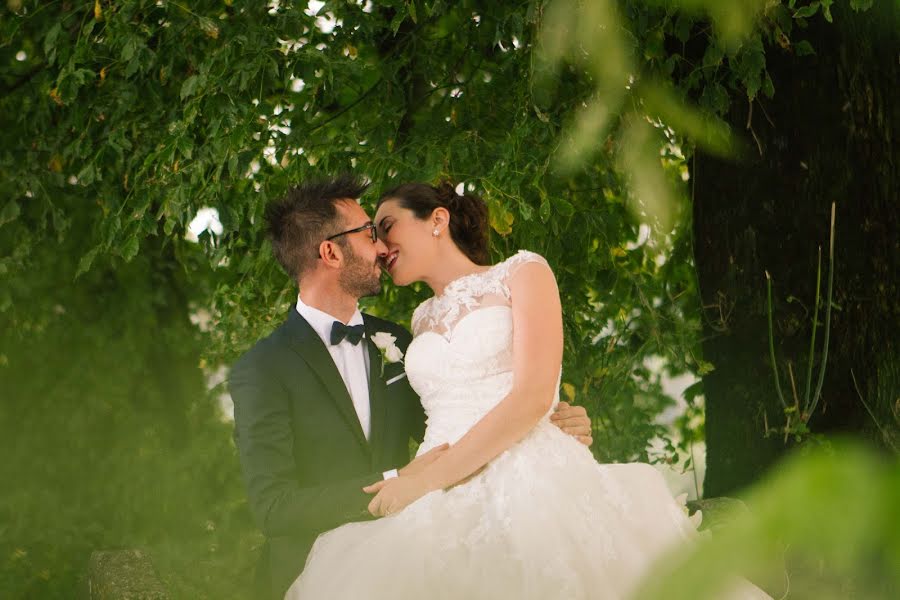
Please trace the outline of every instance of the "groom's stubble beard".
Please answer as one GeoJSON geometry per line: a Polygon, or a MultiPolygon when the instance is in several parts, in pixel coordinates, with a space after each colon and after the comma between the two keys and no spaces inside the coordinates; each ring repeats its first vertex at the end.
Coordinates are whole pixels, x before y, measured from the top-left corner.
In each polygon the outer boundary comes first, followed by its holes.
{"type": "Polygon", "coordinates": [[[369,264],[355,253],[351,246],[347,244],[342,246],[347,262],[339,277],[339,284],[346,293],[357,298],[380,295],[381,290],[380,270],[375,274],[372,269],[377,263],[369,264]]]}

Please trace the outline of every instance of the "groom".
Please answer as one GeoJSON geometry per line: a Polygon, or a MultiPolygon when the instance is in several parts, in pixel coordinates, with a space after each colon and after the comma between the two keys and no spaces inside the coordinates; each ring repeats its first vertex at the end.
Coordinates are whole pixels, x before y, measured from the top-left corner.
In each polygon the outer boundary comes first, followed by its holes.
{"type": "MultiPolygon", "coordinates": [[[[353,177],[345,176],[292,188],[284,199],[268,207],[266,217],[275,257],[301,290],[283,325],[244,354],[233,366],[229,384],[235,407],[235,437],[252,511],[267,540],[256,576],[261,597],[280,598],[302,570],[308,553],[318,534],[343,524],[373,518],[366,508],[371,498],[362,488],[384,478],[415,473],[437,458],[448,446],[441,446],[409,462],[409,440],[422,441],[426,419],[418,398],[409,385],[400,362],[382,364],[382,355],[371,339],[378,333],[391,334],[404,354],[412,336],[398,324],[360,313],[357,307],[358,298],[380,294],[381,260],[388,252],[377,236],[374,225],[357,201],[368,185],[353,177]]],[[[583,408],[562,403],[552,419],[564,430],[590,445],[590,421],[583,408]]]]}

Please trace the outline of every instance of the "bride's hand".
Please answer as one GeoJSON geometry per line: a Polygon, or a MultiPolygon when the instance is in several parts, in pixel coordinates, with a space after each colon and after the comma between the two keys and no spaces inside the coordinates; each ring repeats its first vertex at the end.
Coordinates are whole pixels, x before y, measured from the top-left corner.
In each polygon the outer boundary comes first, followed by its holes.
{"type": "Polygon", "coordinates": [[[430,491],[421,478],[414,476],[401,476],[381,481],[363,488],[363,492],[376,494],[367,507],[372,516],[381,517],[396,513],[423,496],[430,491]]]}

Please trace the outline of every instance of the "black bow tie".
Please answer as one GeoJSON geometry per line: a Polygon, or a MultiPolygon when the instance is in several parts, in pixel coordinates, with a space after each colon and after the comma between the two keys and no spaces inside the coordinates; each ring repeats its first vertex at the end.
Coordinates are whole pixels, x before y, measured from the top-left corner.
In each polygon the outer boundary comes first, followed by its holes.
{"type": "Polygon", "coordinates": [[[345,339],[354,345],[358,345],[361,340],[364,336],[365,331],[363,324],[350,326],[344,324],[339,321],[334,321],[332,328],[330,341],[332,345],[336,345],[340,343],[345,339]]]}

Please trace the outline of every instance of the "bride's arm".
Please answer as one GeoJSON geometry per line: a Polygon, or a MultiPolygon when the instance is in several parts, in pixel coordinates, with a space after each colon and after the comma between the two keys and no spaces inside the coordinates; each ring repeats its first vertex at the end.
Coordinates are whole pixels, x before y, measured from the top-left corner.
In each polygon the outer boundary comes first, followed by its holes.
{"type": "Polygon", "coordinates": [[[510,393],[477,423],[451,448],[415,477],[396,478],[366,489],[370,492],[380,490],[368,508],[374,514],[389,514],[401,509],[425,493],[450,486],[468,477],[524,437],[550,409],[557,389],[563,349],[562,316],[558,290],[552,271],[545,265],[532,262],[521,265],[508,282],[512,300],[513,331],[513,383],[510,393]]]}

